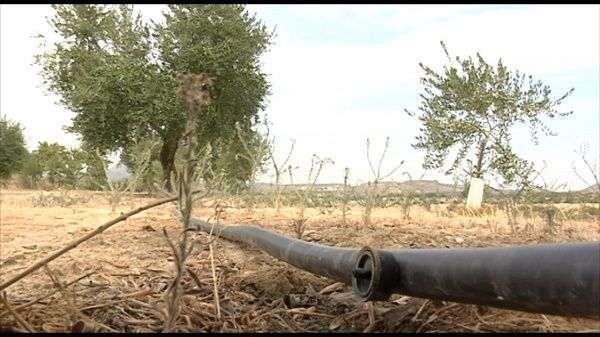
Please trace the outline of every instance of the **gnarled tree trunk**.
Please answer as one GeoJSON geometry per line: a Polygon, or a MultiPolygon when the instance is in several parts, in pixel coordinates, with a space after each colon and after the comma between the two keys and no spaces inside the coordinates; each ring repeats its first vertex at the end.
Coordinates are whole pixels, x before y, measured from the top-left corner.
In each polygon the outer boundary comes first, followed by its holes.
{"type": "Polygon", "coordinates": [[[167,138],[163,138],[163,142],[160,153],[160,161],[163,173],[163,183],[165,188],[170,192],[172,191],[172,187],[170,178],[171,174],[174,170],[174,166],[175,156],[177,149],[179,140],[181,136],[179,132],[172,132],[167,135],[167,138]]]}

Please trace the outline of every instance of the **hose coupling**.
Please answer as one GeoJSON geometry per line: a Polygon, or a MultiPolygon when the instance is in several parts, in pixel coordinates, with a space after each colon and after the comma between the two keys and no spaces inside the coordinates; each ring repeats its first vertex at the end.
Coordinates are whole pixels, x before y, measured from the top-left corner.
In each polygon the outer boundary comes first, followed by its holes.
{"type": "Polygon", "coordinates": [[[352,274],[352,285],[354,293],[363,301],[386,301],[391,295],[382,282],[382,256],[380,252],[369,247],[363,247],[357,254],[353,265],[352,274]]]}

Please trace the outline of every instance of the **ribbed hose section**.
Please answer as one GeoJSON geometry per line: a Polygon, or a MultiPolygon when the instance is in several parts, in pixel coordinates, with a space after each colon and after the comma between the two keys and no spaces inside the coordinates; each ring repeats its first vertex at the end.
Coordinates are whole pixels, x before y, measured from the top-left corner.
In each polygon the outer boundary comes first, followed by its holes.
{"type": "MultiPolygon", "coordinates": [[[[368,247],[358,249],[331,247],[289,238],[258,227],[245,225],[233,226],[214,225],[213,233],[231,241],[243,242],[261,249],[272,256],[304,270],[352,285],[355,293],[363,300],[386,300],[392,293],[396,293],[423,298],[483,305],[530,312],[585,317],[597,317],[600,313],[600,243],[556,244],[496,248],[376,250],[368,247]]],[[[193,219],[191,225],[209,233],[213,225],[201,220],[193,219]]]]}

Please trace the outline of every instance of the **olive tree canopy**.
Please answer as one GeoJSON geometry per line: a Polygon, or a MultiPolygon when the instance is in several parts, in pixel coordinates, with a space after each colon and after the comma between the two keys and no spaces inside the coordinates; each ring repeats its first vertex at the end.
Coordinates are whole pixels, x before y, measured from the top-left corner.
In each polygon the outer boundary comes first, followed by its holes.
{"type": "Polygon", "coordinates": [[[223,161],[228,164],[227,177],[233,181],[245,181],[250,175],[249,166],[242,162],[235,166],[229,163],[242,148],[236,138],[235,123],[239,124],[250,139],[258,137],[254,125],[259,122],[259,112],[264,109],[264,101],[269,89],[266,76],[260,69],[259,57],[267,50],[273,35],[260,20],[250,15],[242,5],[169,5],[164,14],[164,23],[145,23],[139,15],[135,15],[131,6],[93,5],[55,5],[55,15],[48,21],[61,39],[53,47],[37,56],[37,61],[42,67],[42,74],[50,90],[60,96],[61,102],[76,114],[67,130],[80,135],[84,143],[103,152],[121,150],[126,154],[134,140],[146,137],[158,137],[162,142],[156,157],[160,161],[166,182],[173,170],[174,160],[185,122],[185,111],[181,99],[176,96],[176,75],[180,73],[207,73],[216,78],[213,88],[215,99],[199,128],[199,147],[210,143],[213,152],[211,162],[215,166],[223,161]]]}
{"type": "MultiPolygon", "coordinates": [[[[531,164],[516,155],[511,146],[511,127],[520,124],[528,125],[534,143],[538,144],[538,132],[542,131],[546,135],[553,135],[543,120],[569,116],[573,111],[559,112],[556,108],[575,90],[572,88],[558,98],[552,98],[550,87],[518,71],[509,70],[500,59],[496,66],[488,64],[479,53],[473,58],[451,58],[443,42],[442,46],[449,62],[440,74],[422,63],[418,64],[424,72],[421,81],[424,93],[420,94],[421,100],[418,118],[423,124],[413,148],[426,150],[424,168],[433,169],[442,167],[452,150],[457,150],[449,174],[466,163],[471,176],[481,178],[486,173],[499,175],[508,183],[514,182],[518,176],[527,171],[531,164]]],[[[414,114],[406,110],[409,115],[414,114]]]]}
{"type": "Polygon", "coordinates": [[[28,153],[25,144],[22,126],[17,122],[11,121],[5,116],[0,115],[0,181],[8,179],[14,173],[20,169],[28,153]]]}

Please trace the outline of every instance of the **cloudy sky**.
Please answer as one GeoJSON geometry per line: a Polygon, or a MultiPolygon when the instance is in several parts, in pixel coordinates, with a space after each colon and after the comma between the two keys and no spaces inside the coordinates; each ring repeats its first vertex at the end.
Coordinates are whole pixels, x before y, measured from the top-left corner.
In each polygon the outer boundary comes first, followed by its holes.
{"type": "MultiPolygon", "coordinates": [[[[494,64],[501,58],[506,66],[529,74],[549,85],[556,97],[575,86],[575,92],[566,101],[561,109],[575,111],[568,119],[551,121],[549,125],[558,135],[554,137],[542,137],[539,145],[532,145],[526,128],[515,128],[513,145],[518,154],[541,165],[546,161],[545,180],[551,184],[567,183],[572,190],[585,186],[573,173],[571,163],[579,158],[574,152],[583,142],[589,145],[589,158],[597,160],[600,149],[600,5],[559,6],[555,5],[472,6],[406,5],[343,6],[339,5],[253,5],[247,7],[270,27],[276,28],[277,35],[272,48],[263,58],[263,67],[273,85],[267,111],[276,142],[276,154],[284,158],[292,138],[297,141],[292,163],[298,167],[294,180],[303,181],[308,171],[311,154],[332,158],[336,164],[324,168],[320,182],[342,182],[344,167],[351,167],[351,182],[365,182],[371,177],[366,159],[365,140],[370,137],[374,157],[382,150],[386,135],[390,137],[390,144],[383,171],[404,159],[405,165],[392,178],[399,181],[407,179],[401,172],[407,171],[414,177],[450,182],[451,178],[437,171],[422,171],[423,153],[413,150],[410,145],[418,133],[419,123],[404,113],[403,109],[415,110],[421,90],[419,61],[439,69],[446,59],[438,42],[445,41],[452,55],[469,56],[479,51],[488,62],[494,64]]],[[[66,134],[62,128],[70,123],[73,113],[57,104],[57,97],[47,94],[41,84],[37,67],[32,65],[34,54],[40,50],[35,34],[52,35],[45,18],[53,13],[47,5],[1,5],[0,112],[23,124],[29,149],[34,149],[39,141],[55,141],[72,147],[78,144],[76,135],[66,134]]],[[[163,7],[158,5],[135,5],[145,17],[160,20],[163,7]]],[[[269,181],[271,176],[267,173],[260,180],[269,181]]]]}

